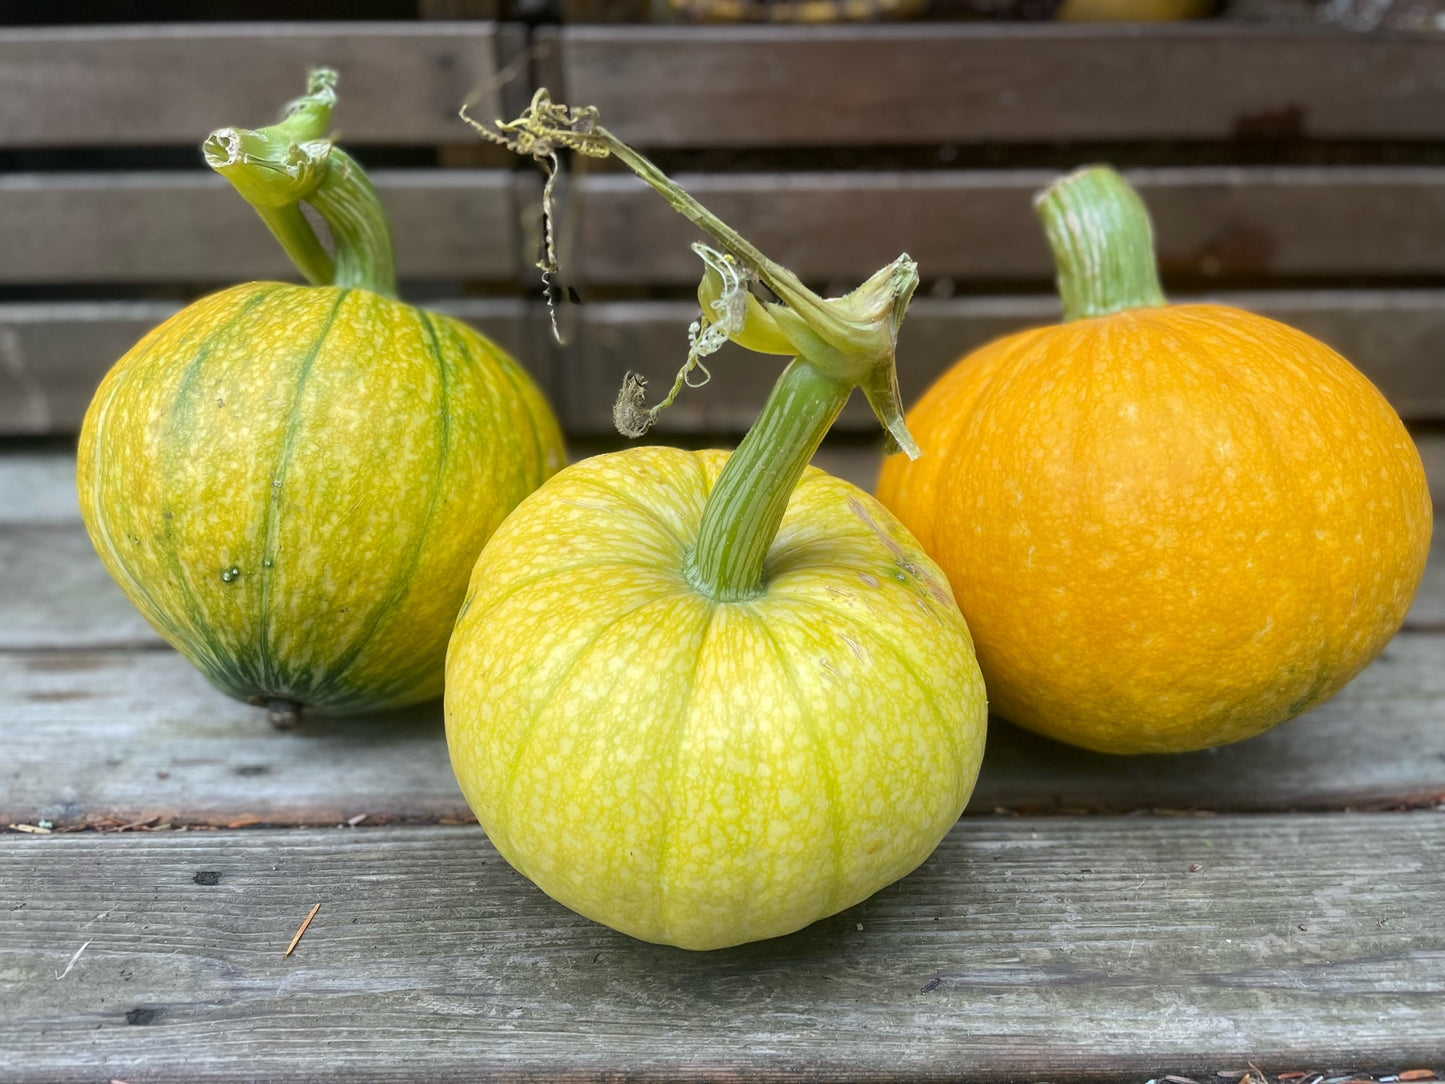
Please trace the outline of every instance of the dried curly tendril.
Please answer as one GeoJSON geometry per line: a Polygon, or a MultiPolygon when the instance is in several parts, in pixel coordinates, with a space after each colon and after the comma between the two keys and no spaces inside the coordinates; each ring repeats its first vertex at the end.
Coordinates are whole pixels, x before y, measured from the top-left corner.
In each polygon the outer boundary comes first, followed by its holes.
{"type": "Polygon", "coordinates": [[[706,268],[699,292],[703,315],[689,328],[689,354],[668,395],[656,407],[646,407],[645,379],[629,372],[614,408],[614,420],[623,435],[638,436],[649,430],[658,412],[672,403],[684,386],[696,386],[691,376],[700,369],[705,384],[710,375],[700,361],[730,339],[752,351],[803,357],[835,379],[860,386],[889,437],[889,445],[916,457],[919,453],[904,421],[894,365],[897,328],[918,281],[916,265],[905,253],[845,297],[824,300],[807,288],[792,272],[772,260],[671,181],[653,163],[606,131],[595,107],[570,107],[552,101],[546,88],[537,89],[527,109],[514,121],[482,125],[461,109],[461,117],[486,139],[538,161],[548,176],[543,190],[544,254],[539,262],[557,335],[552,278],[557,272],[553,201],[561,147],[591,158],[616,157],[665,198],[673,208],[707,232],[723,251],[694,245],[706,268]],[[763,302],[750,291],[755,280],[767,285],[780,301],[763,302]]]}
{"type": "Polygon", "coordinates": [[[747,299],[750,277],[731,255],[720,253],[700,242],[691,246],[707,267],[706,283],[718,294],[703,307],[700,317],[688,329],[689,354],[664,399],[650,408],[645,405],[646,380],[636,372],[628,371],[614,408],[614,422],[620,433],[633,438],[642,436],[649,430],[661,411],[672,405],[684,387],[696,388],[705,385],[712,375],[700,359],[716,352],[743,329],[748,315],[747,299]],[[701,372],[701,379],[692,379],[695,372],[701,372]]]}
{"type": "Polygon", "coordinates": [[[555,186],[561,167],[557,152],[559,146],[569,148],[588,157],[605,158],[611,153],[605,142],[587,139],[596,127],[597,111],[594,106],[575,109],[552,102],[546,88],[539,88],[527,109],[517,120],[509,122],[496,120],[492,129],[470,117],[466,103],[458,111],[461,118],[486,139],[518,154],[534,158],[543,168],[546,178],[542,195],[542,207],[544,228],[543,255],[536,264],[541,273],[554,338],[560,343],[562,339],[555,303],[554,277],[559,273],[555,228],[555,186]]]}

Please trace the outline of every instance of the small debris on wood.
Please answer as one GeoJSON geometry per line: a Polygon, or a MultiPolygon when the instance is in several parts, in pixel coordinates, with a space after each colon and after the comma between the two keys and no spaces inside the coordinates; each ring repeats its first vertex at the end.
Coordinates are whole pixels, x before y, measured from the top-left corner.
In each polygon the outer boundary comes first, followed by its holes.
{"type": "Polygon", "coordinates": [[[29,834],[52,834],[52,828],[29,824],[15,823],[8,824],[9,829],[29,834]]]}
{"type": "Polygon", "coordinates": [[[73,955],[63,971],[56,975],[57,981],[64,978],[71,970],[80,957],[93,941],[93,938],[82,944],[73,955]]]}
{"type": "Polygon", "coordinates": [[[1176,1075],[1167,1075],[1162,1079],[1168,1084],[1198,1084],[1198,1082],[1190,1078],[1176,1075]]]}
{"type": "Polygon", "coordinates": [[[220,883],[222,876],[221,872],[210,870],[196,871],[192,881],[197,885],[206,886],[214,886],[220,883]]]}
{"type": "Polygon", "coordinates": [[[283,956],[290,956],[294,950],[315,916],[319,910],[322,903],[318,902],[313,907],[296,932],[292,940],[283,954],[283,956]]]}
{"type": "Polygon", "coordinates": [[[122,832],[143,829],[156,824],[160,819],[159,814],[145,819],[121,824],[112,828],[101,829],[106,831],[122,832]]]}
{"type": "MultiPolygon", "coordinates": [[[[1297,929],[1303,932],[1308,932],[1308,927],[1303,923],[1297,924],[1297,929]]],[[[1299,1074],[1300,1077],[1302,1077],[1306,1074],[1299,1074]]],[[[1280,1079],[1284,1079],[1282,1076],[1280,1079]]]]}
{"type": "Polygon", "coordinates": [[[1439,1079],[1435,1071],[1428,1069],[1412,1069],[1399,1073],[1398,1078],[1401,1082],[1419,1081],[1431,1081],[1439,1079]]]}
{"type": "Polygon", "coordinates": [[[927,982],[921,989],[920,992],[927,993],[932,991],[941,985],[941,977],[935,977],[927,982]]]}
{"type": "Polygon", "coordinates": [[[347,819],[346,824],[349,826],[354,827],[360,824],[367,819],[368,814],[362,813],[347,819]]]}
{"type": "Polygon", "coordinates": [[[1199,863],[1191,863],[1188,868],[1188,872],[1195,873],[1201,871],[1202,867],[1199,863]]]}

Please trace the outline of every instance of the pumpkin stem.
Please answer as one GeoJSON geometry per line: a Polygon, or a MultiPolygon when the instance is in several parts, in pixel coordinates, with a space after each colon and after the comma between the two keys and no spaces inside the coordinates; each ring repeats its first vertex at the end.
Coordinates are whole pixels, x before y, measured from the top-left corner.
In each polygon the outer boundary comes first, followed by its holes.
{"type": "Polygon", "coordinates": [[[1107,315],[1131,309],[1162,306],[1167,303],[1160,285],[1150,217],[1140,196],[1117,171],[1105,166],[1090,166],[1077,171],[1055,182],[1035,198],[1035,209],[1044,227],[1057,268],[1057,282],[1066,321],[1107,315]]]}
{"type": "Polygon", "coordinates": [[[284,697],[270,697],[265,703],[271,725],[278,730],[294,730],[302,724],[303,705],[297,701],[284,697]]]}
{"type": "MultiPolygon", "coordinates": [[[[713,238],[724,252],[694,245],[706,267],[699,293],[704,315],[690,333],[692,350],[665,403],[670,403],[705,356],[729,339],[750,350],[794,357],[777,382],[761,414],[726,465],[708,499],[686,572],[696,589],[718,601],[740,601],[763,592],[763,564],[799,478],[854,387],[861,387],[889,437],[890,446],[917,458],[919,451],[905,424],[895,369],[896,333],[918,282],[917,265],[905,253],[843,298],[821,298],[674,183],[656,165],[603,128],[594,107],[574,108],[554,102],[542,87],[519,119],[487,127],[461,115],[486,138],[540,161],[550,171],[555,169],[558,148],[565,147],[590,157],[616,157],[713,238]],[[783,303],[763,302],[747,289],[755,279],[766,284],[783,303]]],[[[645,408],[642,378],[629,373],[615,411],[619,426],[629,437],[645,433],[659,408],[645,408]]],[[[555,257],[549,249],[542,267],[555,271],[555,257]]]]}
{"type": "Polygon", "coordinates": [[[307,95],[291,103],[279,123],[256,131],[225,127],[212,133],[201,147],[208,165],[230,181],[240,194],[253,206],[305,278],[313,284],[363,288],[392,298],[397,295],[394,251],[388,221],[377,194],[360,166],[348,154],[334,147],[326,133],[336,100],[336,72],[319,68],[310,74],[307,95]],[[327,225],[334,244],[335,256],[327,252],[300,207],[303,200],[311,204],[327,225]]]}
{"type": "Polygon", "coordinates": [[[744,601],[764,593],[763,566],[795,487],[822,440],[850,396],[852,385],[832,378],[802,357],[797,357],[782,372],[758,418],[729,459],[705,505],[696,543],[683,572],[698,591],[719,602],[744,601]]]}

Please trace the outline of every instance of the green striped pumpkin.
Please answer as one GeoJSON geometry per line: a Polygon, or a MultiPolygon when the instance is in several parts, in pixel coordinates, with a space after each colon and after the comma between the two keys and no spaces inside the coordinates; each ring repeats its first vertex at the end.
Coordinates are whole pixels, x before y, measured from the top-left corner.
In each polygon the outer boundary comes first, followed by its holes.
{"type": "Polygon", "coordinates": [[[239,285],[195,302],[146,336],[106,375],[86,416],[80,442],[79,489],[85,522],[106,567],[147,619],[221,690],[252,703],[290,702],[330,713],[380,709],[439,696],[447,640],[476,555],[511,508],[560,467],[564,453],[556,422],[537,388],[513,360],[464,323],[362,290],[263,283],[239,285]]]}

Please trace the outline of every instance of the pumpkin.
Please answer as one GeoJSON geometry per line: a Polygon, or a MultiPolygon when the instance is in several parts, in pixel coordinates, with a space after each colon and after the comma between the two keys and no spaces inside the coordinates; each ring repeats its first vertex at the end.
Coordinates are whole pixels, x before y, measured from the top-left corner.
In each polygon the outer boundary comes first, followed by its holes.
{"type": "Polygon", "coordinates": [[[972,630],[995,713],[1042,734],[1092,749],[1119,753],[1183,751],[1245,739],[1326,701],[1376,656],[1402,623],[1423,574],[1433,525],[1430,498],[1418,451],[1394,411],[1367,379],[1330,348],[1296,329],[1238,309],[1214,304],[1168,305],[1159,289],[1148,216],[1136,193],[1113,171],[1095,167],[1062,180],[1038,204],[1058,262],[1066,322],[1005,337],[970,354],[937,381],[907,418],[926,454],[915,463],[894,455],[883,466],[877,492],[945,569],[972,630]]]}
{"type": "MultiPolygon", "coordinates": [[[[323,71],[287,121],[262,133],[221,132],[206,145],[210,160],[243,189],[257,174],[267,186],[303,143],[311,180],[324,191],[311,193],[337,240],[335,284],[247,283],[195,301],[147,335],[109,371],[86,414],[79,444],[78,488],[87,528],[108,571],[155,628],[226,694],[270,707],[278,723],[293,723],[303,707],[325,712],[371,711],[440,696],[447,639],[476,556],[507,512],[562,464],[562,438],[540,390],[511,358],[462,322],[396,301],[389,234],[379,204],[359,168],[301,128],[322,132],[334,98],[334,75],[323,71]]],[[[329,264],[291,194],[291,217],[266,217],[305,267],[329,264]]]]}
{"type": "MultiPolygon", "coordinates": [[[[902,258],[845,298],[823,301],[723,226],[586,114],[568,111],[532,133],[546,142],[615,152],[728,245],[729,254],[710,253],[704,312],[693,343],[764,343],[796,352],[749,435],[732,455],[648,446],[595,457],[567,468],[522,502],[482,550],[448,652],[445,712],[450,756],[461,788],[500,854],[550,895],[582,914],[644,940],[703,950],[784,934],[860,901],[922,863],[959,815],[974,784],[983,749],[987,706],[968,631],[940,571],[891,515],[860,489],[806,465],[854,385],[890,386],[897,325],[918,278],[912,261],[902,258]],[[789,303],[766,305],[744,292],[745,266],[789,303]]],[[[902,437],[901,413],[883,408],[902,437]]]]}

